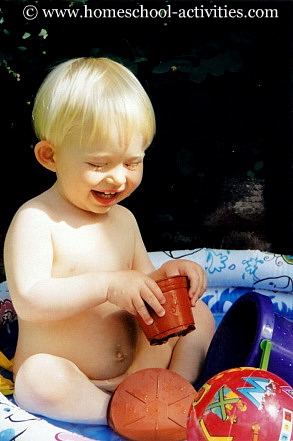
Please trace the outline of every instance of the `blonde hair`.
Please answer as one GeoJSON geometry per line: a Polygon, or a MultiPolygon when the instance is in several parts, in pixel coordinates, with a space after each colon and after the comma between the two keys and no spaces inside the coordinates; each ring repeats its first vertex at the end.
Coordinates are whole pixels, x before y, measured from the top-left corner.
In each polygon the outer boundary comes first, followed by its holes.
{"type": "Polygon", "coordinates": [[[121,64],[106,58],[76,58],[62,63],[53,69],[44,80],[36,95],[33,111],[33,122],[36,135],[40,140],[47,140],[57,147],[62,146],[68,138],[81,146],[85,143],[99,142],[103,143],[111,138],[111,133],[116,132],[122,145],[126,146],[135,132],[141,135],[146,147],[152,142],[155,132],[155,115],[150,99],[141,84],[132,72],[121,64]]]}

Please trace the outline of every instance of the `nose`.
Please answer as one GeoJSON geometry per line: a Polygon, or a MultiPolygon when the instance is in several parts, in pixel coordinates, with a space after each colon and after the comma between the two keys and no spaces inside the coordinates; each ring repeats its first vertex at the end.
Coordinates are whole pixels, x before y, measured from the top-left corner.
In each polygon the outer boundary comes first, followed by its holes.
{"type": "Polygon", "coordinates": [[[113,185],[119,186],[123,185],[126,181],[126,171],[123,165],[119,165],[110,170],[105,180],[106,182],[113,185]]]}

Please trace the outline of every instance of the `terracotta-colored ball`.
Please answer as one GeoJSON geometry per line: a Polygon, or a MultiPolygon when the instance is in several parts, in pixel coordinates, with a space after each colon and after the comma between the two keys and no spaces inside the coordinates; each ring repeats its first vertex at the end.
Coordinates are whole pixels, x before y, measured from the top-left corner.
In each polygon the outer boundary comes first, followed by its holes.
{"type": "Polygon", "coordinates": [[[262,369],[247,367],[226,370],[214,376],[203,385],[198,392],[190,409],[187,425],[188,441],[223,440],[228,441],[293,441],[293,391],[291,386],[277,375],[262,369]]]}
{"type": "Polygon", "coordinates": [[[108,423],[111,428],[122,437],[135,441],[181,441],[186,440],[186,428],[188,413],[195,394],[195,390],[191,384],[178,374],[167,369],[155,368],[147,368],[139,371],[129,376],[119,385],[114,394],[109,405],[108,414],[108,423]]]}

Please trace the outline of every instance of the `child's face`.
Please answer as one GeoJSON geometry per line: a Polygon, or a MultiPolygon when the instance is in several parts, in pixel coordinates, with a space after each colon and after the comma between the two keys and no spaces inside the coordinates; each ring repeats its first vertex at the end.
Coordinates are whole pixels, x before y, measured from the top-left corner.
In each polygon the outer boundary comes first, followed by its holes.
{"type": "Polygon", "coordinates": [[[116,136],[104,145],[96,144],[80,147],[72,145],[67,145],[56,151],[55,156],[55,162],[57,178],[57,186],[61,195],[74,205],[81,209],[98,214],[103,214],[108,212],[112,206],[118,203],[130,195],[139,185],[142,179],[143,169],[143,160],[145,148],[142,137],[137,135],[132,137],[127,146],[120,146],[116,136]]]}

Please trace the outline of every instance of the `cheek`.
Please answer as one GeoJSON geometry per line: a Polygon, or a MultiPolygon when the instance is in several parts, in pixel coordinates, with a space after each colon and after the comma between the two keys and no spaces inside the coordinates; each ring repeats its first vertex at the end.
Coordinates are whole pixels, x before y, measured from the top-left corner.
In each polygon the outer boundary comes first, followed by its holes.
{"type": "Polygon", "coordinates": [[[104,179],[104,177],[102,173],[99,173],[91,171],[85,171],[81,174],[81,178],[83,182],[91,185],[95,185],[104,179]]]}
{"type": "Polygon", "coordinates": [[[130,177],[130,181],[132,185],[133,189],[137,188],[140,184],[142,181],[143,174],[142,171],[134,174],[130,177]]]}

